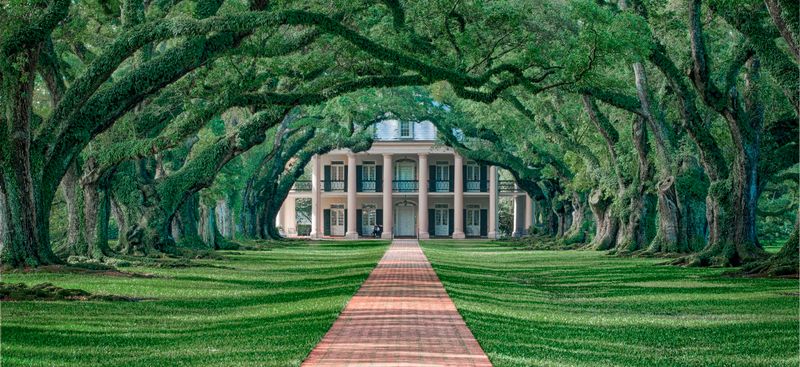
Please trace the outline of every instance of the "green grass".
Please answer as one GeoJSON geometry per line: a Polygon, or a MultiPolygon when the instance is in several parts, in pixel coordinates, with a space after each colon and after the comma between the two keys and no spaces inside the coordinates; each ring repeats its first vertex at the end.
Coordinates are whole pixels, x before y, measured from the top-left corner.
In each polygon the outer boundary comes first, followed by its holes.
{"type": "Polygon", "coordinates": [[[720,276],[724,269],[682,268],[656,265],[663,260],[618,258],[591,251],[520,251],[507,244],[475,241],[423,241],[423,248],[459,311],[495,366],[798,366],[798,308],[798,280],[732,278],[720,276]]]}
{"type": "Polygon", "coordinates": [[[193,267],[177,269],[123,268],[128,271],[158,274],[162,278],[128,278],[93,275],[59,274],[51,273],[3,274],[3,281],[32,284],[49,282],[61,287],[85,289],[89,292],[153,298],[157,300],[137,302],[2,302],[2,365],[10,366],[297,366],[322,337],[347,302],[366,278],[386,249],[388,243],[378,241],[315,243],[294,242],[288,246],[265,251],[222,252],[227,259],[198,261],[232,268],[193,267]]]}

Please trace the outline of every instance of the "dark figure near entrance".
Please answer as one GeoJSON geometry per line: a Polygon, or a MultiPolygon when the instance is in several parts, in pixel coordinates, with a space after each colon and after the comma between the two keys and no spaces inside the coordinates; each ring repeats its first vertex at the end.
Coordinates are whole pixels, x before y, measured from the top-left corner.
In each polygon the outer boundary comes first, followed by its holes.
{"type": "Polygon", "coordinates": [[[373,233],[372,233],[374,238],[380,238],[383,230],[381,225],[378,225],[376,224],[373,229],[373,233]]]}

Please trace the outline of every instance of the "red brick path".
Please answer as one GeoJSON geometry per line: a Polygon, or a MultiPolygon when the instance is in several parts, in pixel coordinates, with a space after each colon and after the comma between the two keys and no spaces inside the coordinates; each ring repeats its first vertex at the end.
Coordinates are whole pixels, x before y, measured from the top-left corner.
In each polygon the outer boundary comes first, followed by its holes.
{"type": "Polygon", "coordinates": [[[395,240],[358,292],[351,300],[328,332],[301,366],[451,366],[455,367],[482,366],[491,366],[489,360],[457,311],[416,240],[395,240]]]}

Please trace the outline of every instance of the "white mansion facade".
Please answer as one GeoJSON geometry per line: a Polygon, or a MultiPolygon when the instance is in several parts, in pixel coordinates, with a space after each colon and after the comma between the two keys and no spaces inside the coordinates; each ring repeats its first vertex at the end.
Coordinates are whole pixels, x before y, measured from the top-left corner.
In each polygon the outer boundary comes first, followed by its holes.
{"type": "Polygon", "coordinates": [[[514,235],[522,234],[530,226],[534,214],[530,198],[518,189],[513,181],[499,181],[497,167],[481,165],[463,158],[450,148],[437,144],[435,126],[428,121],[418,122],[387,120],[375,125],[375,140],[369,151],[356,153],[343,148],[311,159],[311,181],[298,181],[282,205],[276,224],[289,237],[297,237],[296,199],[311,198],[311,239],[343,237],[353,239],[363,236],[372,236],[374,225],[382,225],[382,238],[405,237],[425,238],[436,237],[466,238],[471,237],[496,238],[498,234],[498,196],[509,196],[513,199],[514,213],[514,235]]]}

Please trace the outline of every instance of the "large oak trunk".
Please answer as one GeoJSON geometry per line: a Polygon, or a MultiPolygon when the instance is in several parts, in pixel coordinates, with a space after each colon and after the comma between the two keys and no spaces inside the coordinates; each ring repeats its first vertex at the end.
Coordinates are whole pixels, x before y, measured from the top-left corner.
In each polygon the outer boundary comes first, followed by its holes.
{"type": "Polygon", "coordinates": [[[799,246],[800,240],[800,213],[798,213],[794,229],[789,238],[780,251],[769,258],[765,260],[751,263],[744,266],[742,270],[746,274],[772,276],[792,276],[797,277],[800,270],[800,250],[799,246]]]}
{"type": "Polygon", "coordinates": [[[7,118],[10,128],[7,132],[8,146],[0,149],[6,150],[3,155],[9,160],[0,162],[3,166],[0,175],[0,189],[5,201],[3,217],[8,229],[2,255],[3,263],[10,266],[35,266],[55,263],[59,261],[52,251],[49,241],[49,229],[48,225],[50,210],[51,196],[43,197],[40,189],[41,183],[34,171],[31,149],[31,110],[35,72],[39,54],[38,49],[28,50],[17,59],[24,71],[18,75],[4,75],[4,82],[14,91],[10,93],[10,107],[7,111],[7,118]]]}
{"type": "Polygon", "coordinates": [[[686,253],[690,251],[687,235],[687,230],[681,225],[686,222],[682,215],[674,176],[669,176],[658,183],[656,188],[657,192],[657,203],[658,213],[657,220],[656,235],[648,247],[648,253],[686,253]]]}
{"type": "Polygon", "coordinates": [[[585,198],[581,195],[574,192],[572,196],[571,207],[572,205],[571,221],[571,225],[564,235],[564,243],[567,244],[582,243],[586,241],[586,233],[588,222],[586,219],[586,205],[585,198]]]}
{"type": "Polygon", "coordinates": [[[597,250],[607,250],[613,248],[617,241],[617,236],[619,228],[619,219],[612,215],[610,208],[612,202],[611,199],[604,197],[600,190],[594,190],[589,198],[589,205],[595,220],[596,228],[595,236],[588,246],[589,248],[597,250]]]}

